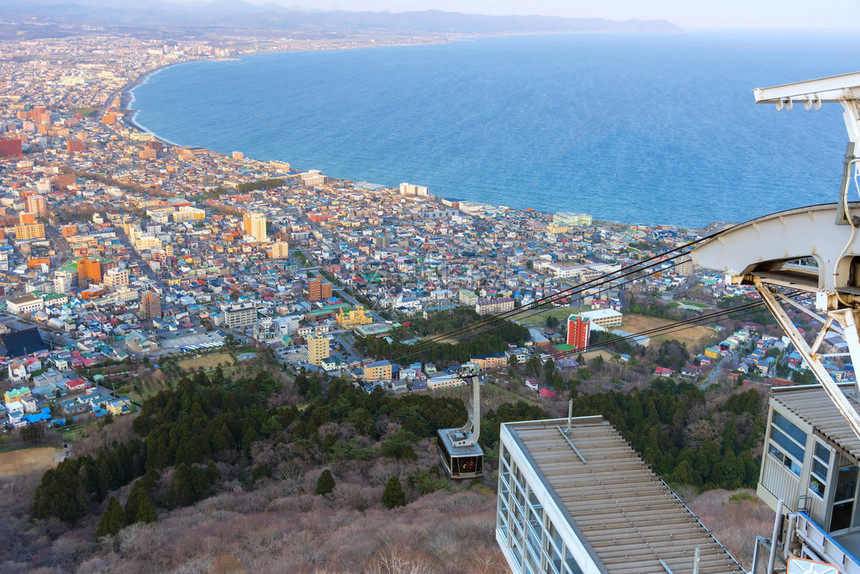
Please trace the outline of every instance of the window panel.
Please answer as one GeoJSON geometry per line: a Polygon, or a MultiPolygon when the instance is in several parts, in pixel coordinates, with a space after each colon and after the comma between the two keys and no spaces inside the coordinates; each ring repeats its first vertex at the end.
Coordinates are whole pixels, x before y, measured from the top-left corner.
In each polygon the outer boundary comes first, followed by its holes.
{"type": "Polygon", "coordinates": [[[801,445],[805,445],[807,436],[806,433],[778,412],[774,412],[773,420],[773,424],[782,430],[788,435],[792,437],[795,441],[801,445]]]}
{"type": "Polygon", "coordinates": [[[771,439],[786,452],[794,458],[797,462],[802,464],[805,452],[804,448],[792,440],[778,429],[772,427],[771,439]]]}

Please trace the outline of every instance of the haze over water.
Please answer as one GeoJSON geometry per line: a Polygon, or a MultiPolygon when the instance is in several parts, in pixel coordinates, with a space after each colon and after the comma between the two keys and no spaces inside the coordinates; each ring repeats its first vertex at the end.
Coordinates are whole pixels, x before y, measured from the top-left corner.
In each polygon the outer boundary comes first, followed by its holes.
{"type": "Polygon", "coordinates": [[[644,35],[581,34],[477,39],[448,44],[262,55],[224,62],[194,62],[162,70],[134,91],[137,122],[171,142],[228,153],[236,149],[255,159],[288,161],[299,169],[319,169],[333,177],[395,186],[403,181],[429,186],[433,195],[550,212],[583,210],[602,220],[700,227],[714,221],[738,222],[771,212],[804,205],[836,201],[847,137],[838,105],[826,105],[811,113],[798,104],[790,113],[754,103],[753,88],[857,71],[855,43],[848,35],[706,35],[702,34],[644,35]]]}

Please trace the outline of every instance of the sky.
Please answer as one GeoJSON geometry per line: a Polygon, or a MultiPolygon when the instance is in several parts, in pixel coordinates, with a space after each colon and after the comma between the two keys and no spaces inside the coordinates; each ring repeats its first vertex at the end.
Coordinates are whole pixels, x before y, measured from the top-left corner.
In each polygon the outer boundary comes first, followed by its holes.
{"type": "Polygon", "coordinates": [[[572,17],[594,17],[615,20],[640,19],[667,19],[686,29],[761,30],[787,29],[860,31],[860,0],[649,0],[377,0],[245,0],[255,4],[273,2],[287,6],[309,10],[329,10],[382,11],[398,12],[433,9],[457,12],[498,15],[512,14],[523,15],[533,14],[572,17]]]}

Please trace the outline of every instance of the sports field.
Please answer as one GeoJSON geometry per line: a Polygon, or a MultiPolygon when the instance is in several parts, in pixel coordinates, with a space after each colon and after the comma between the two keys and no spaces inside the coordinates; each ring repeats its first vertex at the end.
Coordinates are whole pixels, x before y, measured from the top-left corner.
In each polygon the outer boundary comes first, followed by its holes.
{"type": "MultiPolygon", "coordinates": [[[[712,329],[701,326],[693,326],[678,330],[672,329],[670,333],[650,335],[652,342],[658,343],[665,340],[674,339],[686,344],[691,351],[694,346],[704,346],[715,333],[712,329]]],[[[677,322],[673,320],[641,315],[625,314],[621,328],[625,331],[637,334],[653,329],[670,325],[677,322]]]]}
{"type": "Polygon", "coordinates": [[[42,472],[57,465],[56,456],[63,450],[51,447],[39,447],[10,451],[11,452],[0,453],[0,479],[37,472],[42,472]]]}

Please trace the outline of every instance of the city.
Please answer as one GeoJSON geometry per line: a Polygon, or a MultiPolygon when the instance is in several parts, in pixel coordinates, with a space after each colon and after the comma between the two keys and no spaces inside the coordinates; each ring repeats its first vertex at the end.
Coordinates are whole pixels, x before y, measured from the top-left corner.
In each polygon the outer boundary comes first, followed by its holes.
{"type": "MultiPolygon", "coordinates": [[[[267,416],[264,426],[235,434],[254,471],[242,475],[210,451],[169,460],[206,483],[200,492],[180,496],[173,486],[161,509],[193,505],[223,476],[224,491],[280,475],[295,491],[308,492],[295,462],[266,452],[248,435],[270,437],[289,428],[295,441],[291,453],[308,470],[325,461],[366,461],[374,445],[358,429],[376,437],[391,466],[408,465],[411,497],[443,489],[427,468],[436,458],[413,444],[431,428],[463,423],[462,405],[470,375],[480,375],[495,426],[506,409],[523,409],[512,421],[568,413],[568,399],[577,398],[576,416],[591,415],[589,397],[645,396],[638,415],[662,430],[625,438],[668,483],[711,489],[756,486],[764,427],[761,391],[815,381],[807,363],[766,312],[729,315],[731,308],[757,297],[752,287],[727,283],[722,274],[662,255],[730,226],[719,222],[703,230],[594,221],[590,214],[563,211],[551,214],[433,196],[434,189],[404,182],[396,188],[327,177],[316,165],[295,170],[288,160],[268,161],[168,143],[136,126],[128,90],[158,68],[183,62],[270,51],[343,47],[342,43],[185,40],[166,42],[94,34],[67,38],[0,42],[0,241],[2,368],[4,439],[16,444],[41,440],[59,449],[58,459],[89,456],[79,474],[93,473],[98,450],[78,451],[78,439],[101,437],[105,447],[113,428],[151,425],[162,416],[146,401],[193,383],[209,390],[214,381],[254,373],[261,389],[290,386],[289,396],[254,394],[273,410],[262,414],[240,397],[246,417],[267,416]],[[659,453],[669,441],[681,443],[680,421],[654,407],[680,390],[696,409],[692,442],[659,453]],[[467,327],[495,317],[514,319],[497,338],[485,342],[467,327]],[[710,470],[700,456],[732,432],[734,444],[710,470]],[[460,405],[432,421],[418,401],[453,399],[460,405]],[[369,403],[334,416],[337,393],[369,403]],[[650,269],[625,279],[604,279],[650,261],[650,269]],[[400,397],[420,414],[395,415],[400,397]],[[710,317],[679,332],[676,322],[710,317]],[[308,446],[323,429],[320,450],[308,446]]],[[[855,382],[850,362],[828,358],[823,365],[836,382],[855,382]]],[[[229,400],[219,393],[196,403],[212,421],[223,415],[229,400]]],[[[499,453],[512,447],[495,429],[495,463],[508,468],[499,453]]],[[[91,485],[100,503],[124,482],[91,485]]],[[[356,490],[343,505],[362,512],[369,503],[356,490]]],[[[60,517],[37,493],[35,513],[60,517]]],[[[497,551],[485,551],[486,572],[501,564],[497,551]]],[[[839,337],[820,341],[836,352],[846,347],[839,337]]],[[[373,475],[379,492],[394,471],[373,475]]],[[[791,317],[806,329],[816,323],[798,312],[791,317]]],[[[310,556],[302,567],[323,559],[310,556]]]]}

